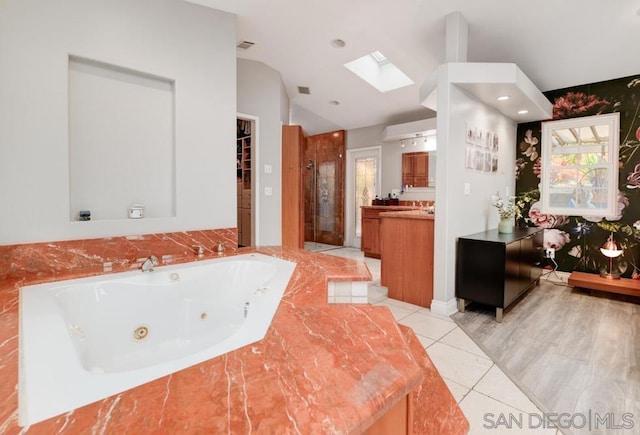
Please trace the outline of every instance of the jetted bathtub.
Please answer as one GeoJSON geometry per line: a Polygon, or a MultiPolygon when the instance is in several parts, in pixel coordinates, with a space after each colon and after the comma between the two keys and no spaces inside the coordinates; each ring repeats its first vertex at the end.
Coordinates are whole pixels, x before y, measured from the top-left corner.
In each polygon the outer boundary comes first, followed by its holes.
{"type": "Polygon", "coordinates": [[[260,254],[246,254],[217,259],[160,267],[151,272],[132,271],[23,287],[20,291],[19,421],[23,427],[69,411],[263,339],[267,331],[296,264],[260,254]]]}

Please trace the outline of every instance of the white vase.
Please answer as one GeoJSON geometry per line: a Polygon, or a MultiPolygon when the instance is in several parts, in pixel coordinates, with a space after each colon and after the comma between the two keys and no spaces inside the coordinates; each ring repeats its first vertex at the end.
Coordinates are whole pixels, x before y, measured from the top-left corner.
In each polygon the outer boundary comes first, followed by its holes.
{"type": "Polygon", "coordinates": [[[512,233],[513,231],[513,218],[504,218],[499,221],[498,228],[498,232],[507,234],[508,233],[512,233]]]}

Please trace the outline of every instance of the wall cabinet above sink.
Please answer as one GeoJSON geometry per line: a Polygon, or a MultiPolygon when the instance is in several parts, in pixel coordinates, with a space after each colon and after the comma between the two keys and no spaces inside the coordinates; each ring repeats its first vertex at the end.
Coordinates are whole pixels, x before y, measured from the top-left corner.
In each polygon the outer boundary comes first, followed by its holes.
{"type": "Polygon", "coordinates": [[[411,187],[429,187],[429,152],[411,152],[402,154],[402,184],[411,187]]]}

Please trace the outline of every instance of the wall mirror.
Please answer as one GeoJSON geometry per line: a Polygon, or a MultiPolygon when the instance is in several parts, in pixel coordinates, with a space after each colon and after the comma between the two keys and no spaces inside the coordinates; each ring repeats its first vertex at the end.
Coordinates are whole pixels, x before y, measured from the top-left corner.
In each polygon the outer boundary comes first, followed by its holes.
{"type": "Polygon", "coordinates": [[[615,216],[617,211],[619,124],[619,113],[544,122],[542,126],[541,197],[541,212],[545,214],[553,214],[573,216],[615,216]]]}

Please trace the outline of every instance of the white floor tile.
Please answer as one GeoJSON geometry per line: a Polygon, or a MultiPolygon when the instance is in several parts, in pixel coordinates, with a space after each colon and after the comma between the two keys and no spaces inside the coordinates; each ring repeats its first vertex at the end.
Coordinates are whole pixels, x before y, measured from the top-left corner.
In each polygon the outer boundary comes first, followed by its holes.
{"type": "Polygon", "coordinates": [[[333,249],[327,250],[321,253],[325,254],[361,260],[365,259],[363,253],[359,249],[346,247],[341,247],[343,248],[333,249]]]}
{"type": "Polygon", "coordinates": [[[454,381],[468,388],[473,388],[476,383],[483,377],[493,364],[492,361],[486,359],[439,342],[427,347],[427,353],[433,362],[441,376],[454,381]]]}
{"type": "Polygon", "coordinates": [[[459,403],[470,390],[470,389],[456,382],[446,378],[443,378],[444,381],[457,403],[459,403]]]}
{"type": "Polygon", "coordinates": [[[368,259],[365,259],[365,263],[368,268],[369,269],[372,276],[372,278],[371,282],[379,284],[380,282],[381,269],[380,260],[374,259],[372,259],[376,261],[368,261],[368,259]]]}
{"type": "Polygon", "coordinates": [[[490,359],[466,334],[463,330],[457,327],[440,339],[441,342],[482,357],[488,359],[490,359]]]}
{"type": "Polygon", "coordinates": [[[394,305],[407,310],[414,312],[418,311],[421,307],[417,305],[415,305],[402,301],[390,298],[387,301],[388,304],[394,305]]]}
{"type": "Polygon", "coordinates": [[[341,249],[339,247],[335,245],[331,245],[317,242],[308,242],[308,241],[304,243],[304,249],[308,251],[317,252],[321,252],[329,250],[341,249]]]}
{"type": "Polygon", "coordinates": [[[422,345],[425,349],[435,343],[435,341],[429,338],[416,334],[416,336],[422,345]]]}
{"type": "Polygon", "coordinates": [[[395,305],[391,305],[387,303],[388,299],[384,299],[383,301],[373,304],[379,306],[385,306],[389,308],[396,322],[399,322],[400,320],[405,318],[412,314],[412,311],[401,308],[395,305]]]}
{"type": "Polygon", "coordinates": [[[456,327],[455,323],[451,323],[417,312],[415,312],[398,321],[404,325],[410,327],[418,334],[425,336],[434,340],[438,340],[456,327]]]}
{"type": "Polygon", "coordinates": [[[556,434],[556,429],[546,429],[537,427],[541,425],[540,420],[535,417],[531,418],[528,414],[475,391],[470,391],[460,403],[460,407],[470,423],[470,430],[469,434],[503,434],[507,435],[522,434],[547,434],[552,435],[556,434]],[[522,427],[518,426],[519,421],[522,427]]]}
{"type": "Polygon", "coordinates": [[[368,297],[370,303],[374,304],[383,300],[387,299],[387,295],[388,291],[386,287],[384,287],[372,284],[368,284],[368,297]]]}
{"type": "Polygon", "coordinates": [[[381,268],[381,261],[380,259],[376,259],[365,257],[363,257],[363,260],[367,266],[370,266],[375,268],[378,270],[382,269],[381,268]]]}
{"type": "Polygon", "coordinates": [[[423,307],[419,307],[421,308],[417,311],[419,312],[430,316],[450,323],[455,323],[450,317],[437,314],[433,313],[430,309],[423,307]]]}
{"type": "Polygon", "coordinates": [[[528,413],[536,413],[540,414],[541,412],[536,406],[502,371],[497,365],[494,365],[477,384],[474,388],[474,390],[511,406],[521,411],[528,413]]]}

